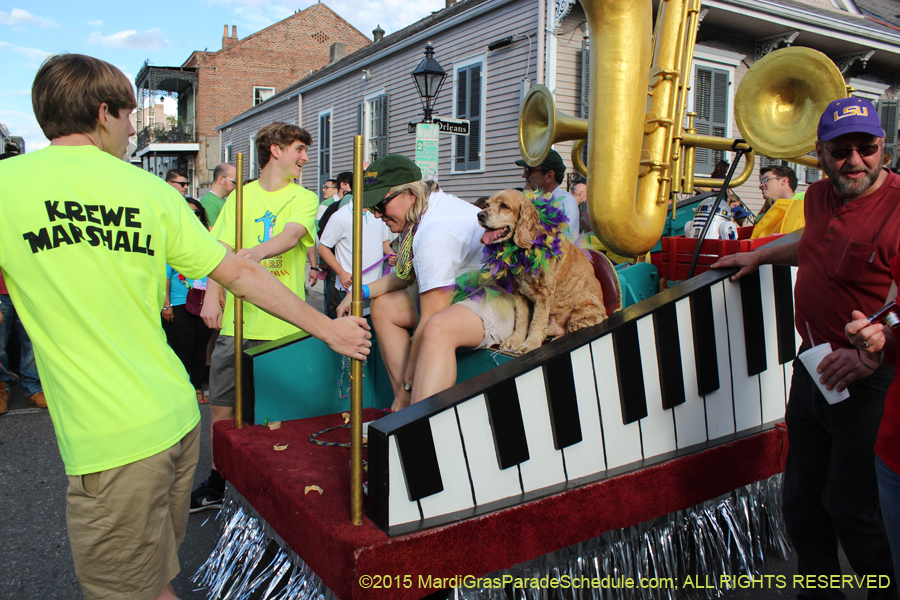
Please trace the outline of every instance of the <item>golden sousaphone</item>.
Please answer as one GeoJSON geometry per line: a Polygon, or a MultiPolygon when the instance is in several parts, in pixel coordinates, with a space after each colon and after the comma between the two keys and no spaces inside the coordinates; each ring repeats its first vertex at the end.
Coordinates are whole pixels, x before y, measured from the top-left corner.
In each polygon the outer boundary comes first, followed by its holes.
{"type": "Polygon", "coordinates": [[[734,139],[695,134],[689,112],[687,129],[684,125],[684,114],[700,4],[700,0],[670,0],[660,3],[656,30],[651,38],[652,0],[581,0],[591,34],[590,57],[590,109],[587,121],[557,111],[550,91],[540,84],[533,87],[524,100],[519,123],[519,148],[525,162],[533,166],[542,163],[554,143],[577,139],[571,155],[577,171],[587,177],[588,207],[593,230],[609,250],[624,256],[640,256],[655,246],[663,230],[671,191],[692,192],[694,185],[721,187],[723,180],[693,177],[695,147],[723,150],[744,149],[750,152],[743,172],[729,183],[733,187],[748,181],[754,168],[752,151],[814,167],[817,160],[805,155],[814,149],[818,119],[830,101],[848,95],[841,73],[830,59],[813,49],[796,47],[778,50],[757,61],[742,80],[735,99],[735,119],[745,143],[734,146],[734,139]],[[586,166],[580,156],[585,140],[589,146],[586,166]]]}

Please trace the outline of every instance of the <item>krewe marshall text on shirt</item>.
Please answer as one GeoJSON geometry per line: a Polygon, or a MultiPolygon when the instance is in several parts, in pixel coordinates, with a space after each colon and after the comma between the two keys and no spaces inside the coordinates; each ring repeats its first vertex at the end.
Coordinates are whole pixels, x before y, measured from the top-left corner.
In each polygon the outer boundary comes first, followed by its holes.
{"type": "Polygon", "coordinates": [[[45,203],[49,224],[35,232],[27,232],[23,234],[24,240],[28,242],[33,253],[57,248],[63,245],[86,243],[96,247],[102,245],[111,251],[142,253],[153,257],[154,251],[151,247],[151,235],[139,231],[142,225],[137,219],[141,209],[121,206],[113,208],[102,205],[85,205],[72,201],[61,202],[48,200],[45,203]],[[61,223],[57,221],[69,221],[61,223]]]}

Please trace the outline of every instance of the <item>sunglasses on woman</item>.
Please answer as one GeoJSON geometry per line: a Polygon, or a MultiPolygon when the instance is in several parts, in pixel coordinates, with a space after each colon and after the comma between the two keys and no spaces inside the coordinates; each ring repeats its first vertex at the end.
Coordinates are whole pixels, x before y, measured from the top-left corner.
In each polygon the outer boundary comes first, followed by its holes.
{"type": "Polygon", "coordinates": [[[386,212],[386,207],[393,199],[397,197],[400,193],[399,193],[388,196],[382,200],[368,209],[373,213],[375,212],[383,214],[386,212]]]}

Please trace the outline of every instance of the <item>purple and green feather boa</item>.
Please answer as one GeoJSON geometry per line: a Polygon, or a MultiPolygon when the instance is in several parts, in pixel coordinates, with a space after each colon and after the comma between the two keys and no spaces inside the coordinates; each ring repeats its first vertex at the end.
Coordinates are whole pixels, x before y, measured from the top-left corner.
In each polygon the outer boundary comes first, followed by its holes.
{"type": "Polygon", "coordinates": [[[532,191],[525,191],[526,200],[531,201],[537,210],[543,231],[532,240],[533,245],[530,249],[519,248],[512,239],[496,244],[486,244],[483,248],[483,269],[467,272],[457,277],[453,302],[468,298],[490,300],[502,293],[513,293],[515,276],[537,276],[541,270],[548,270],[552,261],[562,254],[563,235],[568,229],[568,218],[560,207],[550,199],[550,193],[539,195],[532,191]]]}

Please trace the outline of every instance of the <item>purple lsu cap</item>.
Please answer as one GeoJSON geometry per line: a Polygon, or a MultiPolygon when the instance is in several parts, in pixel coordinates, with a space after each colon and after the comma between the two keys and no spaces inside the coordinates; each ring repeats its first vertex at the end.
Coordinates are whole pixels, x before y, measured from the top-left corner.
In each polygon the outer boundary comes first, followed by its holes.
{"type": "Polygon", "coordinates": [[[872,103],[864,98],[850,97],[832,101],[825,110],[820,119],[817,130],[818,140],[828,141],[845,134],[852,133],[865,133],[884,138],[885,133],[881,125],[880,118],[872,103]]]}

